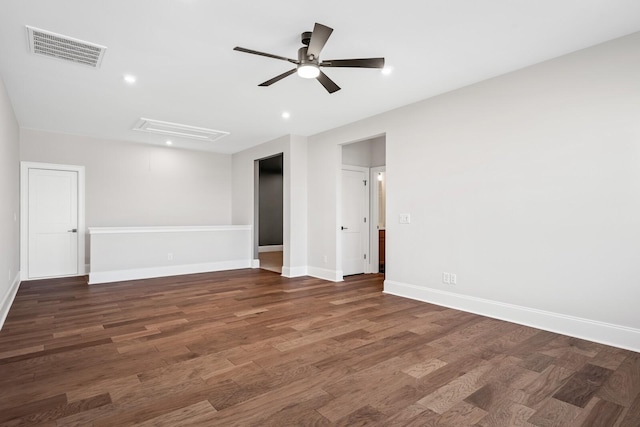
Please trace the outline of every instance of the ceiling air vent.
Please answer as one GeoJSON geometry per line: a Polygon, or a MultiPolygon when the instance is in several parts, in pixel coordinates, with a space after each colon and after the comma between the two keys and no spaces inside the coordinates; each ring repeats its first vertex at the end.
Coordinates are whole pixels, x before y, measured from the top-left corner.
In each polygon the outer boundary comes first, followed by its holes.
{"type": "Polygon", "coordinates": [[[100,67],[102,59],[107,48],[103,46],[32,27],[26,26],[30,51],[36,54],[42,55],[86,65],[96,68],[100,67]]]}
{"type": "Polygon", "coordinates": [[[136,125],[133,130],[141,131],[165,135],[179,137],[194,139],[202,141],[211,142],[216,141],[230,133],[216,130],[167,122],[144,118],[141,118],[136,125]]]}

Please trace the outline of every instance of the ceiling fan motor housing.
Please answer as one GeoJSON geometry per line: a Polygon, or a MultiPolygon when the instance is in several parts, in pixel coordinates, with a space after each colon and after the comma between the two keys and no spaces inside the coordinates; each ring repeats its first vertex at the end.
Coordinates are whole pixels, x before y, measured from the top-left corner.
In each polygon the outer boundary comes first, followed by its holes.
{"type": "Polygon", "coordinates": [[[308,46],[303,46],[305,47],[301,47],[298,51],[298,57],[299,65],[313,65],[318,66],[319,62],[318,58],[316,58],[310,59],[307,54],[308,46]]]}

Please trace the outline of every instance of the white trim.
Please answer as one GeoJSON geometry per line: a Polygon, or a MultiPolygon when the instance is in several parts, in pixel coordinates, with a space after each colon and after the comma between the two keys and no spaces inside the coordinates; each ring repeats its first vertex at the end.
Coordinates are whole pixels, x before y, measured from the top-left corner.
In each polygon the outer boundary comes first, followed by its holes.
{"type": "Polygon", "coordinates": [[[100,272],[91,272],[89,275],[89,285],[96,284],[161,277],[210,272],[247,268],[251,268],[251,264],[250,260],[233,260],[231,261],[226,261],[196,264],[181,265],[157,267],[122,270],[116,270],[100,272]]]}
{"type": "Polygon", "coordinates": [[[633,328],[556,313],[495,301],[397,282],[385,280],[384,285],[384,293],[390,294],[439,305],[528,326],[621,348],[633,351],[640,352],[640,329],[633,328]]]}
{"type": "Polygon", "coordinates": [[[307,268],[307,275],[313,277],[335,282],[339,282],[343,281],[343,274],[341,270],[330,270],[317,267],[309,266],[307,268]]]}
{"type": "Polygon", "coordinates": [[[251,263],[251,268],[257,269],[255,268],[260,268],[260,260],[258,259],[253,259],[251,263]]]}
{"type": "Polygon", "coordinates": [[[284,246],[282,245],[263,245],[265,246],[260,246],[258,247],[258,251],[259,253],[268,252],[278,252],[283,251],[284,246]]]}
{"type": "Polygon", "coordinates": [[[86,232],[85,223],[85,166],[30,162],[22,161],[21,166],[20,199],[20,271],[20,276],[21,280],[28,280],[28,243],[29,239],[28,232],[28,197],[29,169],[41,169],[67,171],[78,172],[78,234],[77,267],[78,272],[77,276],[82,276],[86,274],[85,265],[85,236],[86,232]]]}
{"type": "Polygon", "coordinates": [[[0,330],[1,330],[7,317],[12,304],[18,291],[21,282],[20,279],[21,274],[18,272],[12,282],[6,294],[2,298],[0,304],[0,330]]]}
{"type": "Polygon", "coordinates": [[[386,166],[379,166],[370,168],[370,195],[370,222],[370,272],[379,273],[379,255],[380,251],[379,244],[379,230],[378,226],[379,220],[379,209],[378,211],[380,196],[378,187],[378,173],[385,173],[384,177],[386,180],[386,166]]]}
{"type": "Polygon", "coordinates": [[[291,278],[304,276],[308,275],[308,269],[306,266],[296,267],[287,267],[283,266],[282,269],[282,276],[284,277],[291,278]]]}
{"type": "Polygon", "coordinates": [[[99,234],[126,234],[149,233],[160,233],[183,232],[229,231],[247,230],[251,230],[251,225],[217,225],[215,226],[159,226],[137,227],[89,227],[88,230],[90,235],[99,234]]]}
{"type": "Polygon", "coordinates": [[[254,258],[259,258],[259,190],[259,163],[260,159],[254,159],[253,162],[253,211],[253,231],[252,252],[254,258]]]}

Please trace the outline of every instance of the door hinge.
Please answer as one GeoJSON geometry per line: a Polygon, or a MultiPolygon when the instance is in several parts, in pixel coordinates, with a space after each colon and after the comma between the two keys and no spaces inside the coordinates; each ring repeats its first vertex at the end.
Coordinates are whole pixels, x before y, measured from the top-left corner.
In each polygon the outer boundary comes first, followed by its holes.
{"type": "Polygon", "coordinates": [[[366,254],[364,254],[364,258],[366,261],[367,257],[366,254]]]}
{"type": "Polygon", "coordinates": [[[367,184],[367,180],[363,180],[364,186],[368,185],[367,184]]]}
{"type": "Polygon", "coordinates": [[[365,216],[364,218],[364,223],[368,222],[367,221],[367,219],[365,216]]]}

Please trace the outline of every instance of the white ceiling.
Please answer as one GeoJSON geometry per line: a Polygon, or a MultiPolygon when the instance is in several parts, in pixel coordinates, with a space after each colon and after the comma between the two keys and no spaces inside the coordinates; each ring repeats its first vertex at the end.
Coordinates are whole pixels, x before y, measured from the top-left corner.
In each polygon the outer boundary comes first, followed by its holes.
{"type": "Polygon", "coordinates": [[[167,138],[132,131],[134,124],[142,117],[231,132],[229,136],[213,143],[174,140],[176,146],[227,153],[233,153],[286,134],[310,135],[640,30],[640,0],[496,0],[304,1],[298,0],[240,1],[178,0],[2,0],[0,7],[0,74],[7,88],[21,127],[162,145],[167,138]],[[384,56],[394,72],[387,77],[372,69],[323,69],[343,89],[330,96],[316,80],[305,80],[293,75],[267,88],[256,85],[293,67],[288,62],[232,51],[234,45],[294,58],[300,45],[300,32],[311,30],[315,21],[335,29],[320,58],[329,59],[384,56]],[[108,47],[101,67],[96,69],[31,54],[28,49],[25,24],[108,47]],[[138,81],[132,86],[122,81],[124,73],[136,74],[138,81]],[[281,117],[283,110],[292,114],[287,121],[281,117]]]}

